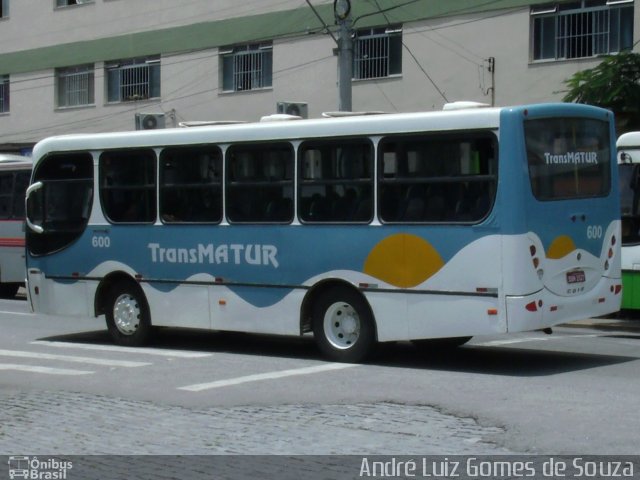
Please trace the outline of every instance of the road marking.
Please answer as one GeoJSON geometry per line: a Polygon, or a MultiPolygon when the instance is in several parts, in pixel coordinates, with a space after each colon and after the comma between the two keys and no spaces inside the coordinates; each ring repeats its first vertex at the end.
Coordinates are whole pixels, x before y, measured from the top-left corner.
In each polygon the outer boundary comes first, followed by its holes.
{"type": "Polygon", "coordinates": [[[306,375],[360,366],[355,364],[332,363],[309,367],[279,371],[251,375],[229,379],[178,387],[179,390],[182,390],[195,392],[258,381],[269,380],[301,375],[306,375]]]}
{"type": "Polygon", "coordinates": [[[126,353],[131,353],[162,356],[169,357],[192,358],[197,358],[212,357],[211,353],[176,350],[167,349],[149,348],[126,347],[111,345],[101,345],[67,342],[45,341],[34,341],[29,344],[65,348],[71,348],[87,350],[104,351],[126,353]]]}
{"type": "Polygon", "coordinates": [[[0,314],[16,315],[23,316],[28,316],[35,317],[36,315],[32,313],[17,312],[11,311],[0,311],[0,314]]]}
{"type": "Polygon", "coordinates": [[[0,363],[0,370],[3,371],[9,371],[7,370],[34,373],[38,373],[54,375],[83,375],[92,374],[95,372],[90,371],[67,369],[55,368],[39,366],[32,366],[16,364],[4,364],[0,363]]]}
{"type": "Polygon", "coordinates": [[[575,334],[573,335],[548,335],[544,337],[531,337],[510,339],[489,341],[470,344],[470,346],[489,347],[498,346],[502,346],[520,343],[546,341],[570,338],[590,338],[599,337],[599,334],[575,334]]]}
{"type": "Polygon", "coordinates": [[[90,364],[106,366],[131,368],[152,365],[149,363],[137,362],[118,360],[105,359],[89,357],[82,357],[63,355],[55,355],[51,354],[25,351],[17,351],[0,349],[0,356],[4,356],[35,359],[42,360],[52,360],[90,364]]]}

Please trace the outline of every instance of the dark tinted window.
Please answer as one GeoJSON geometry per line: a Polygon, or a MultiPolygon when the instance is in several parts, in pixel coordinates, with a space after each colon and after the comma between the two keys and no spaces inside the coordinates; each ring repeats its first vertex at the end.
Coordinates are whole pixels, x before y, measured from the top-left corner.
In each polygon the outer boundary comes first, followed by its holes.
{"type": "Polygon", "coordinates": [[[293,184],[294,154],[292,146],[287,143],[268,143],[266,144],[234,145],[228,149],[226,155],[227,168],[226,201],[227,217],[230,222],[245,223],[287,223],[293,220],[293,184]]]}
{"type": "Polygon", "coordinates": [[[469,134],[452,134],[393,136],[382,139],[378,150],[379,172],[379,217],[385,222],[478,222],[489,213],[495,196],[497,176],[497,142],[492,133],[473,133],[469,134]]]}
{"type": "Polygon", "coordinates": [[[302,143],[299,152],[299,217],[304,222],[367,222],[371,220],[373,209],[373,146],[368,139],[342,139],[337,141],[329,140],[313,141],[302,143]]]}
{"type": "Polygon", "coordinates": [[[218,147],[190,147],[188,148],[167,148],[160,155],[160,215],[163,222],[168,223],[216,223],[221,221],[222,215],[222,153],[218,147]]]}
{"type": "Polygon", "coordinates": [[[525,136],[531,185],[535,197],[541,200],[555,200],[601,196],[608,194],[610,190],[610,162],[609,123],[597,120],[572,118],[530,119],[525,122],[525,136]]]}
{"type": "Polygon", "coordinates": [[[100,157],[100,191],[102,206],[106,217],[113,223],[151,223],[156,220],[155,170],[155,153],[151,150],[136,150],[106,151],[100,157]]]}
{"type": "Polygon", "coordinates": [[[27,228],[27,244],[30,251],[37,255],[55,252],[67,246],[81,236],[88,222],[93,200],[93,157],[88,153],[57,153],[49,155],[40,161],[34,172],[34,182],[40,182],[43,186],[29,196],[28,215],[31,222],[43,228],[43,233],[36,233],[27,228]]]}

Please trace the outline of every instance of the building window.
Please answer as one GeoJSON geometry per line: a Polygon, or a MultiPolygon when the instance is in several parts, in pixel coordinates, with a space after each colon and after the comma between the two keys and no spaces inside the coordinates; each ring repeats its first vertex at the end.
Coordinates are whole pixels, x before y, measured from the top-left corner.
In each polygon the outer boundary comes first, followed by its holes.
{"type": "Polygon", "coordinates": [[[107,102],[125,102],[142,100],[160,97],[160,59],[158,55],[153,57],[130,59],[106,63],[105,66],[107,86],[107,102]]]}
{"type": "Polygon", "coordinates": [[[354,58],[353,79],[369,79],[380,78],[402,74],[402,27],[385,27],[357,30],[354,45],[354,58]]]}
{"type": "Polygon", "coordinates": [[[0,75],[0,113],[5,113],[9,112],[10,102],[10,90],[9,75],[0,75]]]}
{"type": "Polygon", "coordinates": [[[84,4],[90,3],[94,3],[94,0],[56,0],[56,6],[59,7],[84,4]]]}
{"type": "Polygon", "coordinates": [[[0,0],[0,18],[4,18],[9,16],[9,0],[0,0]]]}
{"type": "Polygon", "coordinates": [[[93,66],[88,65],[65,68],[56,70],[57,94],[57,107],[72,107],[90,105],[94,105],[94,70],[93,66]]]}
{"type": "Polygon", "coordinates": [[[532,52],[533,60],[559,60],[590,57],[605,54],[614,53],[633,48],[633,27],[634,11],[633,0],[583,0],[574,2],[537,7],[531,10],[532,22],[532,52]]]}
{"type": "Polygon", "coordinates": [[[221,50],[222,75],[223,91],[231,92],[253,90],[265,88],[272,86],[272,47],[271,43],[264,43],[239,46],[221,50]]]}

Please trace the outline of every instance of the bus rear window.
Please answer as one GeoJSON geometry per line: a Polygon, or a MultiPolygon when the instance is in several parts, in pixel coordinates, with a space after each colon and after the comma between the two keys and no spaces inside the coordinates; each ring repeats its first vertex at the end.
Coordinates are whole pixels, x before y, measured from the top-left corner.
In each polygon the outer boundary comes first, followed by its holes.
{"type": "Polygon", "coordinates": [[[610,173],[610,143],[608,123],[600,120],[572,118],[526,120],[524,128],[529,171],[533,194],[540,200],[557,200],[603,196],[609,193],[611,184],[610,173]]]}

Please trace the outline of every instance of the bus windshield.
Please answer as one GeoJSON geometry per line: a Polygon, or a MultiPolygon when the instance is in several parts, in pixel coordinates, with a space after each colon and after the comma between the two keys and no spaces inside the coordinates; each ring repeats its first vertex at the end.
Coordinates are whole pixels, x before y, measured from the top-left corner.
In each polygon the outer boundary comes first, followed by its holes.
{"type": "Polygon", "coordinates": [[[610,170],[609,126],[606,122],[597,120],[580,118],[528,119],[524,125],[530,179],[533,193],[536,198],[543,201],[594,197],[607,195],[611,189],[610,170]]]}
{"type": "Polygon", "coordinates": [[[622,244],[635,244],[640,243],[640,230],[639,203],[638,188],[640,185],[638,181],[638,164],[619,164],[619,181],[621,200],[622,234],[622,244]]]}

